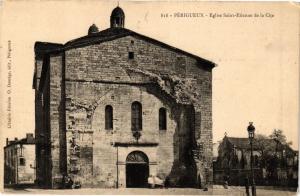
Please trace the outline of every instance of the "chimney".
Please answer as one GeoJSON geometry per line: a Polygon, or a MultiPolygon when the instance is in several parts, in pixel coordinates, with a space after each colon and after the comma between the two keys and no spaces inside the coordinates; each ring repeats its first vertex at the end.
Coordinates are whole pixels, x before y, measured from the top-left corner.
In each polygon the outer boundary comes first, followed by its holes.
{"type": "Polygon", "coordinates": [[[7,146],[9,142],[8,138],[6,138],[6,146],[7,146]]]}
{"type": "Polygon", "coordinates": [[[18,141],[18,139],[19,138],[15,137],[15,141],[18,141]]]}
{"type": "Polygon", "coordinates": [[[27,140],[29,138],[33,138],[33,134],[31,133],[27,133],[26,136],[27,140]]]}
{"type": "Polygon", "coordinates": [[[34,138],[32,133],[28,133],[27,132],[26,137],[27,142],[35,141],[34,140],[34,138]]]}

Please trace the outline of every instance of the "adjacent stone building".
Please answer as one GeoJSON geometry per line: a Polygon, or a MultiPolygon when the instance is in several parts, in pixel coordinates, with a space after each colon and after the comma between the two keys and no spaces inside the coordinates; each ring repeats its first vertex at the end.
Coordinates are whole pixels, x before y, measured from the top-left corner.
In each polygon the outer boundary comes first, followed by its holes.
{"type": "MultiPolygon", "coordinates": [[[[255,138],[253,142],[253,165],[255,177],[255,181],[257,185],[274,185],[297,186],[298,178],[294,173],[298,173],[298,153],[293,150],[287,144],[283,144],[277,140],[266,138],[255,138]]],[[[214,184],[224,184],[224,176],[229,175],[229,185],[244,185],[244,180],[247,176],[250,180],[251,174],[250,170],[251,166],[251,153],[249,139],[247,138],[238,138],[225,136],[218,146],[218,155],[217,159],[214,163],[214,184]]]]}
{"type": "Polygon", "coordinates": [[[187,186],[191,187],[204,186],[212,183],[212,70],[215,64],[202,58],[125,28],[125,14],[121,8],[117,7],[112,12],[110,20],[111,27],[101,31],[93,24],[88,30],[88,35],[70,41],[64,44],[59,44],[40,42],[35,42],[35,69],[33,83],[35,91],[35,108],[37,151],[37,178],[39,185],[51,188],[62,187],[64,175],[70,177],[74,182],[84,187],[146,187],[148,175],[155,175],[167,182],[168,186],[187,186]]]}
{"type": "Polygon", "coordinates": [[[10,141],[7,137],[6,141],[6,145],[4,148],[4,185],[13,185],[30,184],[34,184],[35,180],[35,140],[33,134],[27,133],[26,138],[20,139],[16,138],[10,141]]]}

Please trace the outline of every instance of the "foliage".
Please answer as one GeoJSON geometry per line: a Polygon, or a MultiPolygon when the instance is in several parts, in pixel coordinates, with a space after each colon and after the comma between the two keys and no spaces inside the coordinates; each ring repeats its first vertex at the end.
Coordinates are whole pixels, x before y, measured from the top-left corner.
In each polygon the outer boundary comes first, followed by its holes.
{"type": "Polygon", "coordinates": [[[278,129],[276,130],[275,128],[274,130],[270,136],[269,136],[270,138],[275,140],[281,143],[282,144],[287,144],[287,140],[285,135],[284,135],[282,130],[278,129]]]}
{"type": "Polygon", "coordinates": [[[271,171],[275,168],[277,167],[283,148],[287,149],[286,146],[290,146],[291,142],[287,142],[287,139],[282,130],[278,129],[274,129],[274,131],[269,136],[269,137],[260,134],[256,135],[254,142],[254,145],[256,145],[261,154],[261,166],[263,167],[267,167],[267,169],[271,171]]]}

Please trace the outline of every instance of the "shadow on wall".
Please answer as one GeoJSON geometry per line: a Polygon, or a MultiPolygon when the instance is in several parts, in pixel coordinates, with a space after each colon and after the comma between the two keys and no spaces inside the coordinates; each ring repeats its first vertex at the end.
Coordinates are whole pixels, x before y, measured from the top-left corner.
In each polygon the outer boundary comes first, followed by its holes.
{"type": "Polygon", "coordinates": [[[174,159],[171,171],[168,175],[164,175],[165,179],[165,185],[171,187],[197,187],[197,167],[192,155],[192,149],[195,149],[196,142],[195,137],[195,119],[194,117],[195,113],[193,104],[187,105],[175,102],[177,101],[171,96],[156,86],[148,86],[147,91],[152,94],[158,97],[164,104],[169,105],[172,111],[170,113],[170,118],[174,120],[177,124],[173,137],[173,151],[174,159]]]}
{"type": "Polygon", "coordinates": [[[194,110],[192,105],[187,105],[177,104],[177,107],[172,107],[172,111],[173,117],[177,124],[173,138],[174,140],[174,160],[172,168],[170,173],[168,176],[169,182],[169,186],[174,187],[193,187],[193,188],[197,187],[197,169],[196,164],[192,156],[192,151],[194,143],[194,120],[193,116],[194,114],[194,110]]]}

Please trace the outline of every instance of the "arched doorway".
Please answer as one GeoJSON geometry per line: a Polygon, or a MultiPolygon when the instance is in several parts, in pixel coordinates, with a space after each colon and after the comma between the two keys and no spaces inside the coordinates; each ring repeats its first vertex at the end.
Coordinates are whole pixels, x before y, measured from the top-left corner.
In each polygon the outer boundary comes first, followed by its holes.
{"type": "Polygon", "coordinates": [[[140,151],[133,151],[127,156],[126,161],[126,187],[130,188],[138,188],[147,187],[147,181],[149,174],[149,161],[147,155],[140,151]]]}

